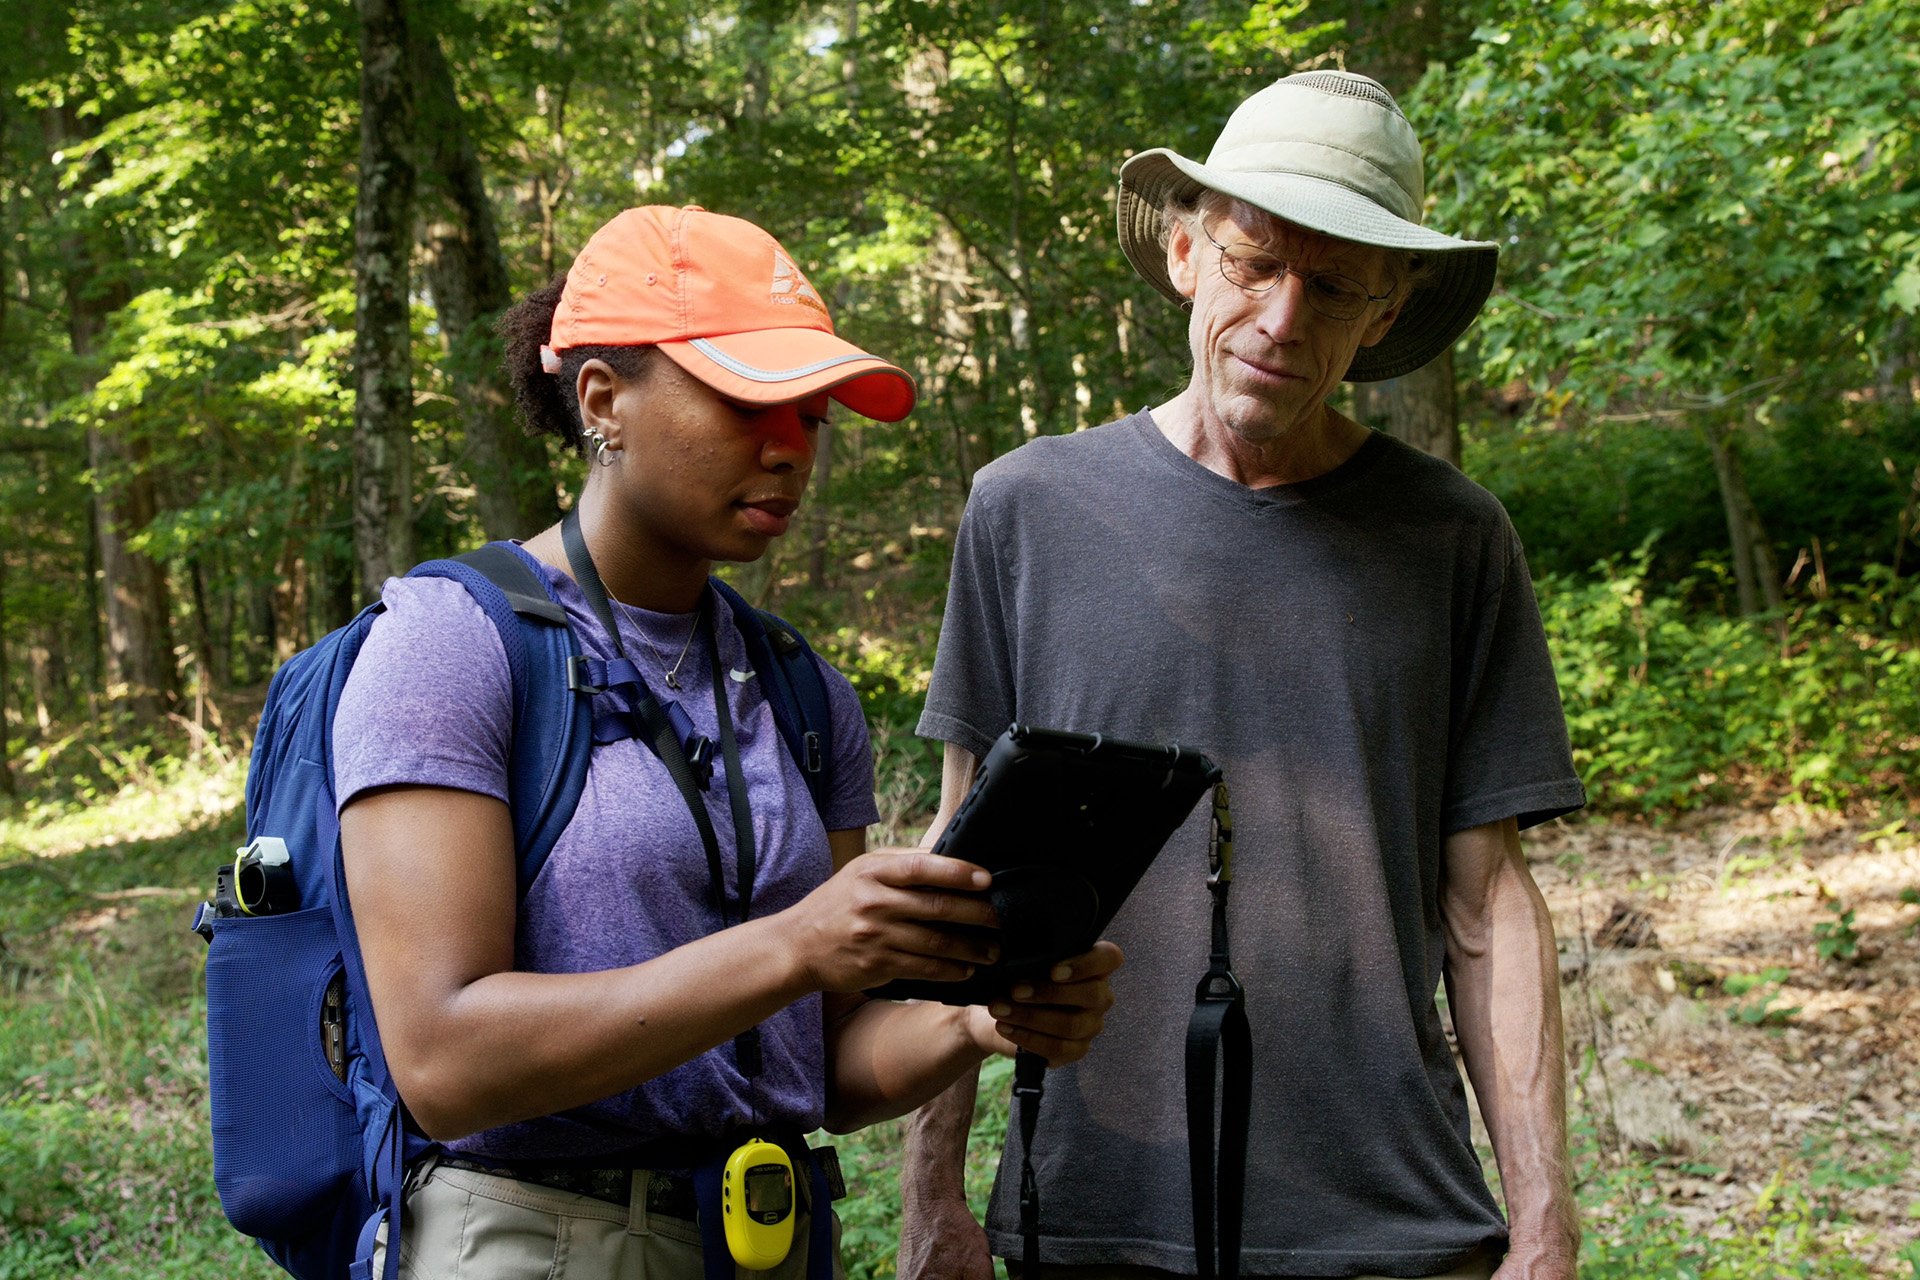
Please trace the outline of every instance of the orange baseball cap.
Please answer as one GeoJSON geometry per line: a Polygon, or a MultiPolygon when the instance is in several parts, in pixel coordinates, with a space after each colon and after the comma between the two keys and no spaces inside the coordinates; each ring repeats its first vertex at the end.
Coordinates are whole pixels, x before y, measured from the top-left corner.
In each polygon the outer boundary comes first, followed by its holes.
{"type": "Polygon", "coordinates": [[[570,268],[542,359],[549,373],[559,370],[559,352],[583,345],[654,345],[688,373],[722,395],[750,405],[785,403],[823,392],[864,416],[889,423],[906,417],[915,404],[915,386],[908,373],[836,336],[824,301],[777,241],[754,223],[694,207],[646,206],[623,211],[593,234],[570,268]]]}

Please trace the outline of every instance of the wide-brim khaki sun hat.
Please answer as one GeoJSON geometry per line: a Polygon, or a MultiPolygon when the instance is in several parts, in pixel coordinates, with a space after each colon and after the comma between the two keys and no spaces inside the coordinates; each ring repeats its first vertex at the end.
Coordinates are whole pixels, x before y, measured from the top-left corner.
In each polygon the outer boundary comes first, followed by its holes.
{"type": "Polygon", "coordinates": [[[1169,279],[1162,219],[1169,199],[1188,203],[1206,188],[1234,197],[1298,226],[1336,238],[1420,254],[1427,268],[1386,337],[1374,346],[1361,348],[1345,376],[1348,381],[1371,381],[1403,376],[1442,354],[1471,324],[1491,292],[1497,268],[1497,245],[1449,236],[1422,226],[1424,193],[1421,149],[1412,127],[1384,87],[1362,75],[1336,71],[1309,71],[1284,78],[1249,97],[1231,116],[1203,165],[1162,147],[1136,154],[1122,165],[1116,211],[1120,246],[1137,272],[1175,303],[1188,304],[1169,279]]]}

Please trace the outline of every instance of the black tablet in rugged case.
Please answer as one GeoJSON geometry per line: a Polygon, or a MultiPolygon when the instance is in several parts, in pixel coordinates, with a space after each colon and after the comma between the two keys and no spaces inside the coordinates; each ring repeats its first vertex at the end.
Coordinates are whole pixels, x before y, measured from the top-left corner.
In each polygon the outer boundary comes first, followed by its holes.
{"type": "Polygon", "coordinates": [[[988,891],[999,918],[1000,961],[961,982],[897,980],[869,993],[880,998],[932,1000],[955,1005],[986,1003],[1004,996],[1015,981],[1043,978],[1056,962],[1091,948],[1168,839],[1222,775],[1204,754],[1172,745],[1144,744],[1014,724],[999,738],[979,768],[974,784],[933,851],[972,862],[995,873],[988,891]]]}

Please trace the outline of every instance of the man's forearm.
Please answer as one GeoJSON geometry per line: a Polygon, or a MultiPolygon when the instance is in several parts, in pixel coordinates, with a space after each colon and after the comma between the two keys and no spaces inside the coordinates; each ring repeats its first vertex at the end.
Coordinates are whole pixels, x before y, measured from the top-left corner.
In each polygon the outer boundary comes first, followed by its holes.
{"type": "MultiPolygon", "coordinates": [[[[907,1144],[901,1180],[903,1198],[909,1201],[951,1195],[964,1198],[964,1170],[966,1151],[978,1090],[979,1068],[975,1066],[958,1076],[952,1086],[914,1111],[907,1123],[907,1144]]],[[[938,840],[972,786],[979,762],[970,752],[949,742],[943,752],[940,806],[923,840],[930,846],[938,840]]]]}
{"type": "Polygon", "coordinates": [[[1566,1136],[1563,1033],[1550,929],[1546,930],[1548,963],[1537,963],[1536,931],[1515,926],[1510,937],[1497,940],[1486,963],[1492,971],[1478,987],[1491,997],[1483,1017],[1467,996],[1468,1009],[1460,1021],[1485,1031],[1483,1035],[1461,1031],[1461,1045],[1496,1155],[1512,1236],[1519,1242],[1560,1243],[1576,1249],[1579,1236],[1578,1214],[1572,1193],[1566,1136]]]}
{"type": "Polygon", "coordinates": [[[965,1196],[964,1174],[967,1145],[977,1096],[979,1071],[977,1067],[964,1072],[953,1085],[911,1114],[907,1123],[907,1140],[901,1175],[902,1197],[909,1201],[965,1196]]]}
{"type": "Polygon", "coordinates": [[[1564,1053],[1557,966],[1550,914],[1521,857],[1515,831],[1463,832],[1448,842],[1451,883],[1442,903],[1447,932],[1448,988],[1462,1055],[1494,1147],[1516,1252],[1563,1255],[1570,1266],[1579,1241],[1578,1211],[1572,1194],[1566,1142],[1564,1053]],[[1452,844],[1479,837],[1478,849],[1452,844]]]}

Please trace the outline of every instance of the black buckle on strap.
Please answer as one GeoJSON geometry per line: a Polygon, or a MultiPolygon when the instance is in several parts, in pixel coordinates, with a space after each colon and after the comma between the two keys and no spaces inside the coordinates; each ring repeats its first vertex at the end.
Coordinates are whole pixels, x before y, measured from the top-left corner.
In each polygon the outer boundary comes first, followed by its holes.
{"type": "Polygon", "coordinates": [[[1241,1002],[1244,997],[1242,985],[1230,970],[1217,968],[1211,970],[1201,978],[1196,990],[1196,1003],[1205,1004],[1223,1003],[1232,1004],[1241,1002]]]}
{"type": "Polygon", "coordinates": [[[606,691],[604,686],[594,685],[589,676],[589,659],[583,655],[576,655],[569,658],[567,664],[567,687],[572,692],[592,696],[596,696],[606,691]]]}
{"type": "Polygon", "coordinates": [[[1039,1107],[1044,1091],[1045,1060],[1031,1051],[1022,1050],[1017,1053],[1012,1094],[1018,1101],[1018,1120],[1022,1143],[1022,1163],[1019,1199],[1021,1232],[1023,1239],[1023,1280],[1040,1280],[1040,1199],[1032,1150],[1036,1135],[1039,1107]]]}
{"type": "Polygon", "coordinates": [[[712,740],[703,735],[696,734],[685,741],[682,745],[695,780],[701,790],[707,790],[710,785],[714,769],[714,745],[712,740]]]}

